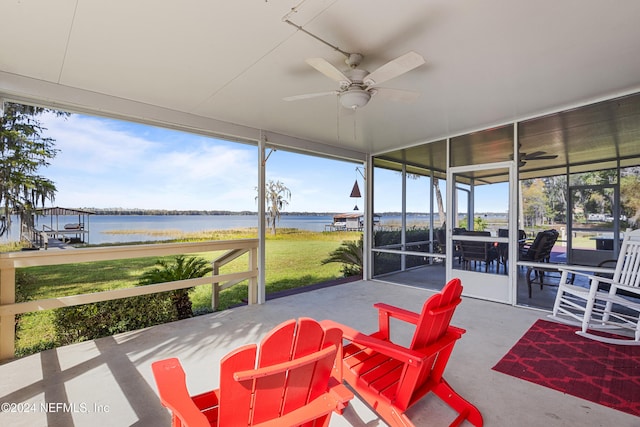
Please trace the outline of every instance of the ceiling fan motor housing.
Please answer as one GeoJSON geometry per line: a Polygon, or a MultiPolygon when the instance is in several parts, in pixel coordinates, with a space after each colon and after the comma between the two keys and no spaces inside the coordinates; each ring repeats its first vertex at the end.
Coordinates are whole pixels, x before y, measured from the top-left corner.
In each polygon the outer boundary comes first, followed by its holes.
{"type": "Polygon", "coordinates": [[[365,70],[354,68],[347,70],[343,73],[351,80],[348,84],[341,89],[344,91],[339,94],[340,103],[344,107],[350,109],[355,109],[363,107],[369,102],[371,95],[367,90],[363,80],[369,73],[365,70]]]}
{"type": "Polygon", "coordinates": [[[345,91],[340,93],[339,96],[340,102],[343,107],[350,109],[355,109],[360,108],[366,105],[369,101],[371,97],[371,94],[357,85],[353,85],[345,91]]]}

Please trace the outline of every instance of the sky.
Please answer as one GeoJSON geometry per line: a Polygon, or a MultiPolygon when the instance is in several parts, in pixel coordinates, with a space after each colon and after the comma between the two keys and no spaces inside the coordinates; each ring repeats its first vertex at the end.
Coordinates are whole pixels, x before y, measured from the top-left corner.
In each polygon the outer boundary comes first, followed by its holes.
{"type": "MultiPolygon", "coordinates": [[[[77,114],[65,118],[47,114],[39,117],[46,130],[43,135],[54,139],[58,154],[41,173],[56,183],[57,191],[54,205],[64,207],[148,209],[257,211],[258,150],[256,146],[220,140],[198,135],[128,122],[77,114]]],[[[353,209],[355,199],[348,197],[357,178],[363,191],[363,179],[356,170],[358,164],[303,155],[278,150],[271,153],[267,162],[267,180],[282,181],[291,191],[291,199],[284,211],[297,212],[341,212],[353,209]]]]}
{"type": "MultiPolygon", "coordinates": [[[[48,113],[39,117],[45,129],[43,135],[54,139],[58,154],[41,173],[54,182],[58,190],[52,206],[72,208],[98,208],[257,211],[256,192],[258,168],[258,150],[256,146],[216,139],[199,135],[129,122],[78,114],[63,118],[48,113]]],[[[363,168],[361,164],[322,158],[278,150],[271,153],[267,161],[267,180],[281,181],[291,192],[291,199],[284,212],[350,212],[356,204],[363,210],[363,199],[349,198],[355,180],[364,196],[364,181],[357,167],[363,168]]],[[[375,212],[397,212],[401,210],[401,176],[395,172],[387,172],[376,179],[375,212]]],[[[408,212],[427,212],[429,208],[428,179],[408,182],[408,212]]],[[[478,212],[486,207],[475,205],[478,212]]]]}

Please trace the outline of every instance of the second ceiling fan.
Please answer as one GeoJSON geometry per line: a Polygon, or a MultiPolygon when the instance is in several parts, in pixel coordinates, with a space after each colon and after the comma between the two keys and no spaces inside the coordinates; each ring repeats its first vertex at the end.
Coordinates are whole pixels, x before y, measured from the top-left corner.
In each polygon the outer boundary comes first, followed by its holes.
{"type": "Polygon", "coordinates": [[[360,53],[350,53],[345,61],[349,68],[345,71],[341,71],[325,59],[321,58],[310,58],[305,61],[326,76],[340,84],[337,90],[286,97],[284,101],[293,101],[331,95],[337,95],[343,108],[356,109],[365,106],[374,95],[378,94],[394,100],[409,101],[416,99],[420,94],[412,91],[378,87],[378,85],[399,76],[420,66],[425,63],[424,58],[418,53],[411,51],[383,65],[372,72],[358,68],[363,58],[360,53]]]}
{"type": "Polygon", "coordinates": [[[522,167],[530,160],[548,160],[557,158],[559,155],[549,154],[545,151],[536,151],[531,153],[527,153],[519,152],[519,166],[522,167]]]}

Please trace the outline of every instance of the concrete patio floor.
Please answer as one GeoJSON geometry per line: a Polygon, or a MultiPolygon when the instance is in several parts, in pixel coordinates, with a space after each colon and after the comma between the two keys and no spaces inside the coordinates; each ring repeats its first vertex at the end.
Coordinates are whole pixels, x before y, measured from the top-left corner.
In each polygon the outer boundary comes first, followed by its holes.
{"type": "MultiPolygon", "coordinates": [[[[150,367],[153,361],[169,357],[179,357],[185,369],[190,393],[196,393],[215,388],[218,382],[218,362],[228,352],[242,345],[257,342],[272,328],[284,320],[301,317],[330,318],[366,332],[372,332],[377,325],[377,314],[371,304],[381,301],[417,311],[433,291],[373,281],[358,281],[268,301],[265,305],[246,306],[132,332],[46,351],[0,365],[0,402],[4,403],[0,417],[0,426],[169,426],[169,414],[159,403],[150,367]]],[[[455,314],[453,324],[468,331],[456,345],[444,377],[461,395],[476,405],[482,412],[486,426],[639,426],[640,418],[496,372],[491,369],[537,319],[546,317],[546,312],[465,298],[455,314]]],[[[417,426],[447,426],[455,417],[452,411],[435,396],[429,395],[410,410],[409,415],[417,426]]],[[[331,426],[384,426],[377,416],[356,397],[342,417],[333,414],[331,426]]],[[[407,343],[412,330],[395,322],[391,327],[401,343],[407,343]]]]}

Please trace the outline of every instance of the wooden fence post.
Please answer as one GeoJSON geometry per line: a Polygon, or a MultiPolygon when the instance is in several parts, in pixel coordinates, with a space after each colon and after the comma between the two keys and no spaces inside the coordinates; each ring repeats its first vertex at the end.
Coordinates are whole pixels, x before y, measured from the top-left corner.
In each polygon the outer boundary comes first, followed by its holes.
{"type": "MultiPolygon", "coordinates": [[[[258,277],[254,276],[249,279],[248,290],[248,304],[256,304],[258,301],[258,283],[257,278],[258,277]]],[[[249,263],[248,267],[250,271],[257,271],[258,254],[256,248],[252,248],[249,252],[249,257],[248,263],[249,263]]]]}
{"type": "MultiPolygon", "coordinates": [[[[212,310],[217,311],[219,306],[219,302],[220,286],[219,282],[212,282],[212,310]]],[[[212,264],[213,272],[212,270],[213,277],[219,276],[219,264],[217,261],[213,261],[212,264]]]]}
{"type": "MultiPolygon", "coordinates": [[[[10,314],[0,316],[0,360],[6,360],[15,357],[15,315],[10,314]]],[[[12,263],[4,263],[0,265],[0,305],[15,303],[15,268],[12,263]]]]}

